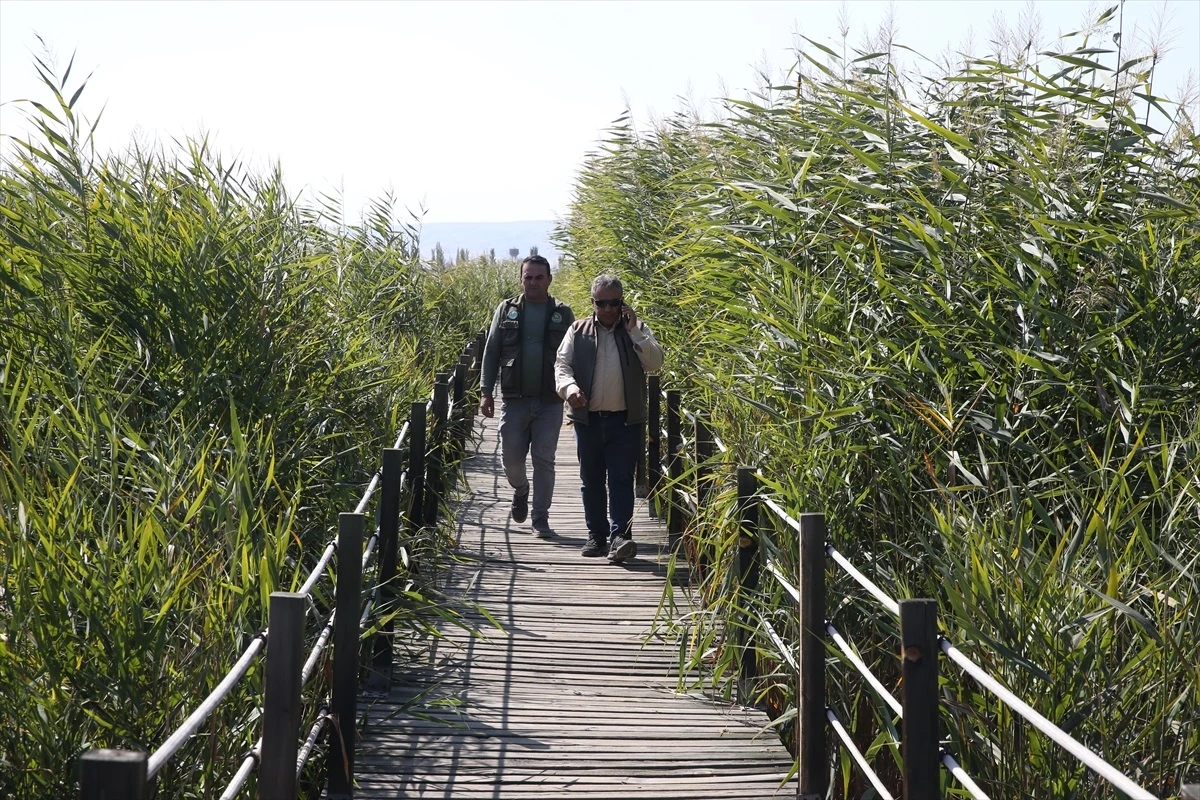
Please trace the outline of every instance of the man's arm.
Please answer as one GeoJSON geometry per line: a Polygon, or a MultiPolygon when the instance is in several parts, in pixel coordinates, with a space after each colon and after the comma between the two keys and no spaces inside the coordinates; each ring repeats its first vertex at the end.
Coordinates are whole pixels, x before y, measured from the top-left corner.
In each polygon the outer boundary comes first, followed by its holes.
{"type": "Polygon", "coordinates": [[[498,333],[498,329],[502,319],[503,302],[496,309],[489,329],[484,349],[481,367],[481,395],[487,397],[493,396],[495,384],[498,376],[500,347],[498,333]]]}
{"type": "Polygon", "coordinates": [[[573,390],[581,391],[575,382],[573,367],[575,336],[575,326],[572,325],[565,334],[556,354],[554,374],[556,393],[566,401],[573,390]]]}
{"type": "Polygon", "coordinates": [[[645,322],[640,320],[629,329],[628,333],[645,372],[650,373],[656,372],[662,367],[664,360],[664,355],[662,347],[657,341],[649,327],[645,322]]]}
{"type": "Polygon", "coordinates": [[[500,350],[498,330],[502,317],[502,310],[505,304],[501,302],[494,313],[484,348],[481,367],[481,393],[480,410],[484,417],[492,417],[494,413],[494,398],[493,394],[499,367],[499,354],[500,350]]]}

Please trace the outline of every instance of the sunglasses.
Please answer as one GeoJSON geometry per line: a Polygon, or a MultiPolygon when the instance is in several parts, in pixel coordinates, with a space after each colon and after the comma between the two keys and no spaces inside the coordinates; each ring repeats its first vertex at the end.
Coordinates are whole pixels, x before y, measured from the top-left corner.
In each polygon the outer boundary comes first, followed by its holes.
{"type": "Polygon", "coordinates": [[[624,303],[622,298],[617,299],[608,300],[598,299],[592,299],[595,306],[599,308],[612,307],[619,307],[624,303]]]}

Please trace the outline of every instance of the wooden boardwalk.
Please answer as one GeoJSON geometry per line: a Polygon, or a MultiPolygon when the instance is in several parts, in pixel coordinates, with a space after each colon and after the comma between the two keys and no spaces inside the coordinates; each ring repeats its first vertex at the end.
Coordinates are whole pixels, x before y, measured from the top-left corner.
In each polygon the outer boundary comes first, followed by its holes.
{"type": "Polygon", "coordinates": [[[792,762],[763,713],[675,692],[678,654],[648,635],[663,590],[667,557],[665,529],[638,504],[634,524],[640,554],[623,566],[579,555],[586,536],[572,430],[564,426],[558,451],[556,492],[550,518],[556,537],[543,541],[508,517],[511,494],[501,469],[496,420],[485,420],[478,452],[466,461],[470,491],[457,506],[460,550],[466,561],[450,573],[448,593],[481,604],[505,627],[496,631],[478,613],[470,616],[487,635],[480,639],[450,625],[423,663],[414,667],[398,655],[395,685],[387,700],[370,702],[356,757],[359,798],[439,797],[444,798],[641,798],[693,800],[704,798],[769,798],[795,796],[795,783],[779,788],[792,762]]]}

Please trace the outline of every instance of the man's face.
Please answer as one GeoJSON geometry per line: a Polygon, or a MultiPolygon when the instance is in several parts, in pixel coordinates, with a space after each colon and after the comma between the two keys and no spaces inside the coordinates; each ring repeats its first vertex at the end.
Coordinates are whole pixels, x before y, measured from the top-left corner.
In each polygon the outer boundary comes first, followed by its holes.
{"type": "Polygon", "coordinates": [[[599,290],[593,294],[593,307],[598,322],[607,328],[611,328],[621,316],[622,297],[621,290],[611,287],[599,290]]]}
{"type": "Polygon", "coordinates": [[[548,290],[551,280],[548,267],[535,263],[525,263],[521,269],[521,278],[523,290],[527,300],[535,303],[546,302],[548,295],[548,290]]]}

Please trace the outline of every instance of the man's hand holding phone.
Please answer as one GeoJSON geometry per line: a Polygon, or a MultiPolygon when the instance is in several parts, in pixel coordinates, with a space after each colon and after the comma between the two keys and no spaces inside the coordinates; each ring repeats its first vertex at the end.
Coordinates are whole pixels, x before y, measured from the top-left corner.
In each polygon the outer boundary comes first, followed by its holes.
{"type": "Polygon", "coordinates": [[[635,328],[637,324],[637,318],[632,308],[628,305],[623,304],[621,308],[622,319],[622,323],[626,330],[630,330],[635,328]]]}

